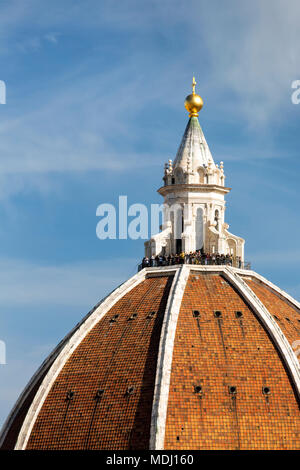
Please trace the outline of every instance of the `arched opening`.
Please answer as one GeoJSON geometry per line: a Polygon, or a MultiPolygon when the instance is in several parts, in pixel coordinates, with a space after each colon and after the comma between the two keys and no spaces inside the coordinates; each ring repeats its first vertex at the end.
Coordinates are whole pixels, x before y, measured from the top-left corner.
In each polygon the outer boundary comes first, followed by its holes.
{"type": "Polygon", "coordinates": [[[204,184],[205,182],[205,172],[204,168],[200,167],[199,167],[197,171],[198,171],[199,179],[200,180],[198,180],[200,184],[204,184]]]}
{"type": "Polygon", "coordinates": [[[204,242],[204,233],[203,214],[203,210],[202,208],[198,208],[196,214],[195,224],[196,242],[196,250],[200,250],[203,248],[204,242]]]}
{"type": "Polygon", "coordinates": [[[218,232],[219,230],[219,211],[217,210],[215,210],[215,215],[214,219],[215,223],[215,228],[218,232]]]}
{"type": "Polygon", "coordinates": [[[184,222],[183,211],[182,207],[178,204],[176,204],[171,207],[170,218],[172,225],[172,231],[174,239],[174,244],[173,249],[175,253],[179,254],[182,250],[182,234],[184,227],[184,222]]]}
{"type": "Polygon", "coordinates": [[[180,254],[182,251],[182,233],[184,229],[184,225],[183,210],[181,209],[180,208],[177,212],[176,223],[177,227],[176,232],[176,253],[180,254]]]}
{"type": "Polygon", "coordinates": [[[229,254],[233,256],[233,258],[235,258],[237,253],[236,245],[236,241],[232,239],[228,239],[227,241],[229,252],[229,254]]]}

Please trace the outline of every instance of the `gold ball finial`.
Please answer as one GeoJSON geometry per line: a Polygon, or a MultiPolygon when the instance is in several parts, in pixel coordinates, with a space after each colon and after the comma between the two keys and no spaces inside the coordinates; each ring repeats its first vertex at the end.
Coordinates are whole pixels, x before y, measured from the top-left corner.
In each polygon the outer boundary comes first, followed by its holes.
{"type": "Polygon", "coordinates": [[[198,111],[200,111],[203,106],[203,101],[199,94],[198,96],[195,92],[195,88],[196,84],[195,77],[193,77],[192,88],[192,94],[188,95],[185,100],[185,107],[189,113],[190,117],[194,116],[198,117],[198,111]]]}

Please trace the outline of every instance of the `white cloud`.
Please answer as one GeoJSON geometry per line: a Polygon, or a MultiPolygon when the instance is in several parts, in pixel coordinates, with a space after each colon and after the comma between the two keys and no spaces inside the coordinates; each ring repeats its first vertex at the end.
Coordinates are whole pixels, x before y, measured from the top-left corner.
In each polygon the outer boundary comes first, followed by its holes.
{"type": "Polygon", "coordinates": [[[56,44],[58,43],[58,39],[61,34],[62,33],[55,32],[51,32],[44,35],[45,39],[51,43],[56,44]]]}
{"type": "MultiPolygon", "coordinates": [[[[235,120],[241,117],[251,125],[267,124],[280,117],[280,110],[290,105],[290,80],[297,78],[300,47],[298,21],[300,3],[292,0],[288,9],[282,0],[274,0],[270,9],[268,2],[255,1],[247,5],[234,1],[226,4],[191,1],[188,6],[179,1],[150,2],[141,10],[139,1],[129,1],[112,9],[111,1],[97,2],[89,1],[86,9],[68,1],[68,15],[64,15],[60,2],[53,2],[47,12],[36,0],[30,0],[24,7],[22,2],[14,1],[4,8],[0,21],[4,45],[20,44],[19,30],[33,30],[32,36],[23,38],[21,45],[24,49],[40,47],[42,39],[55,43],[61,31],[67,36],[80,30],[81,34],[105,30],[108,35],[125,30],[146,37],[149,32],[169,40],[176,32],[185,33],[185,43],[176,53],[160,58],[158,46],[148,46],[146,55],[141,40],[127,57],[112,68],[97,69],[94,54],[101,54],[102,43],[97,43],[91,56],[74,65],[54,82],[43,80],[30,96],[20,100],[17,114],[6,118],[4,112],[0,124],[0,179],[10,175],[11,183],[2,185],[0,197],[8,197],[26,187],[39,188],[38,175],[54,172],[92,171],[101,169],[123,171],[156,163],[162,165],[166,156],[153,156],[145,149],[142,154],[135,152],[136,124],[134,117],[147,112],[147,105],[157,102],[171,109],[178,108],[178,97],[187,78],[193,71],[199,78],[199,90],[211,103],[215,102],[219,112],[225,111],[228,119],[235,120]]],[[[261,151],[252,153],[252,158],[274,158],[277,154],[264,147],[261,151]]],[[[168,129],[157,131],[156,138],[165,141],[170,135],[168,129]]],[[[243,160],[245,152],[235,150],[230,158],[243,160]]],[[[230,147],[224,150],[224,163],[230,147]]],[[[14,47],[10,48],[13,62],[14,47]]]]}
{"type": "MultiPolygon", "coordinates": [[[[144,2],[142,9],[140,0],[117,2],[111,0],[78,2],[53,0],[46,6],[39,0],[13,0],[1,5],[0,28],[0,54],[13,71],[13,75],[20,73],[18,52],[37,52],[48,42],[56,44],[62,30],[63,38],[100,32],[110,40],[115,33],[131,33],[135,46],[124,59],[98,69],[96,63],[112,44],[95,43],[89,57],[82,58],[54,81],[43,75],[31,95],[20,98],[14,115],[10,110],[10,100],[2,112],[0,123],[0,199],[34,188],[42,192],[50,190],[53,184],[47,177],[49,173],[89,171],[103,169],[123,171],[154,164],[162,165],[167,157],[160,155],[155,156],[143,148],[143,154],[135,151],[136,130],[133,115],[146,115],[148,106],[156,102],[170,110],[178,109],[183,90],[188,92],[190,76],[195,73],[205,102],[228,120],[259,127],[264,133],[275,120],[280,120],[290,105],[291,81],[299,78],[300,32],[299,27],[300,3],[296,0],[282,0],[242,2],[236,0],[221,3],[217,0],[185,2],[174,0],[144,2]],[[174,52],[172,48],[175,37],[182,37],[182,45],[174,52]],[[160,48],[159,39],[168,42],[168,47],[160,48]]],[[[0,263],[0,312],[5,316],[5,306],[17,310],[45,305],[60,305],[67,316],[67,306],[81,305],[84,312],[113,288],[135,272],[136,260],[112,260],[49,266],[18,260],[1,258],[0,263]]],[[[9,368],[0,370],[4,385],[1,392],[3,418],[7,414],[14,400],[52,345],[38,344],[36,353],[19,352],[22,359],[11,362],[9,368]]],[[[232,149],[231,159],[272,158],[279,156],[264,145],[251,155],[243,149],[232,149]]],[[[278,252],[258,252],[248,256],[251,261],[278,266],[278,252]]],[[[286,263],[295,266],[300,260],[300,252],[284,253],[286,263]]],[[[159,129],[155,137],[174,145],[168,129],[159,129]]],[[[227,146],[223,151],[225,164],[231,148],[227,146]]],[[[20,94],[11,88],[8,82],[9,97],[20,94]]],[[[298,285],[293,288],[296,295],[298,285]]]]}
{"type": "Polygon", "coordinates": [[[228,108],[228,99],[224,104],[229,114],[235,112],[234,107],[247,118],[250,126],[260,126],[281,117],[282,110],[290,106],[291,82],[299,76],[300,36],[299,25],[300,3],[296,0],[291,0],[288,4],[283,0],[271,1],[256,1],[248,2],[232,1],[223,5],[224,6],[216,10],[216,3],[210,2],[211,8],[203,9],[204,20],[199,30],[207,48],[211,66],[206,74],[210,76],[209,87],[214,87],[220,99],[225,90],[234,92],[232,99],[232,107],[228,108]]]}
{"type": "Polygon", "coordinates": [[[17,46],[20,51],[25,52],[29,52],[36,51],[40,49],[42,45],[41,43],[41,39],[38,37],[27,37],[21,41],[17,46]]]}
{"type": "Polygon", "coordinates": [[[20,102],[19,116],[5,118],[4,112],[0,125],[0,194],[0,198],[6,198],[26,188],[43,189],[43,185],[39,184],[40,176],[55,172],[66,173],[97,170],[130,171],[134,168],[151,166],[156,163],[162,165],[164,156],[151,154],[145,149],[141,152],[136,152],[132,140],[136,137],[128,116],[132,115],[132,107],[137,111],[148,103],[155,92],[141,103],[139,97],[142,93],[143,82],[140,78],[129,72],[133,64],[128,64],[113,72],[86,75],[82,78],[78,78],[76,69],[68,73],[68,77],[60,77],[56,89],[50,88],[47,94],[41,93],[37,90],[30,103],[27,96],[25,103],[20,102]],[[120,77],[125,74],[132,76],[123,84],[120,77]],[[114,93],[117,88],[119,97],[114,93]]]}

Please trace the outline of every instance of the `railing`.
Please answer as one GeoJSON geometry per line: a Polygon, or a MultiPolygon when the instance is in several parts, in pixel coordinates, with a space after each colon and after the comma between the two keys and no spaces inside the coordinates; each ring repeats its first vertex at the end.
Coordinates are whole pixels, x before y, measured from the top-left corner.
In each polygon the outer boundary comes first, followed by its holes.
{"type": "Polygon", "coordinates": [[[152,260],[150,259],[148,263],[143,263],[143,262],[138,265],[138,272],[145,267],[156,267],[171,266],[175,266],[183,264],[195,265],[210,266],[229,266],[246,270],[251,270],[251,262],[247,261],[242,262],[238,260],[214,260],[216,261],[210,260],[202,260],[195,259],[191,262],[183,258],[178,261],[174,259],[174,262],[168,262],[168,260],[152,260]]]}

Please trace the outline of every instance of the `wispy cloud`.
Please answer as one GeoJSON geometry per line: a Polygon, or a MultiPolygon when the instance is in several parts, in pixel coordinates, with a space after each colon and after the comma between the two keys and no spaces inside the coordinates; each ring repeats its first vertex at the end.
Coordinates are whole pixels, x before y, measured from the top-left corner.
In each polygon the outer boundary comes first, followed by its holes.
{"type": "MultiPolygon", "coordinates": [[[[202,24],[206,46],[209,52],[211,66],[207,68],[207,73],[210,77],[209,87],[214,86],[215,92],[220,98],[225,88],[232,91],[231,102],[225,99],[224,104],[229,113],[239,113],[247,118],[249,126],[258,128],[263,124],[278,120],[283,110],[289,106],[291,81],[299,75],[299,61],[300,49],[298,20],[300,12],[300,4],[295,0],[290,0],[288,8],[284,0],[276,0],[271,3],[258,1],[248,2],[231,1],[226,7],[216,10],[214,2],[210,4],[212,8],[205,8],[203,14],[205,20],[202,24]]],[[[198,15],[193,15],[195,21],[198,15]]]]}
{"type": "Polygon", "coordinates": [[[59,265],[43,265],[15,259],[0,259],[0,282],[1,286],[0,297],[0,306],[11,306],[9,307],[48,305],[89,306],[92,300],[96,303],[111,290],[123,282],[137,270],[136,259],[122,259],[122,263],[112,259],[107,261],[102,260],[90,262],[59,265]]]}
{"type": "Polygon", "coordinates": [[[17,46],[20,51],[24,52],[28,52],[37,51],[41,48],[42,44],[41,38],[37,37],[27,37],[25,38],[19,42],[17,46]]]}
{"type": "MultiPolygon", "coordinates": [[[[22,112],[16,117],[3,118],[0,125],[0,177],[4,182],[0,191],[0,197],[7,197],[26,186],[39,188],[39,181],[33,176],[55,172],[66,173],[100,170],[126,171],[130,172],[133,168],[150,166],[156,163],[160,165],[165,160],[162,155],[154,155],[145,149],[137,152],[134,147],[134,133],[128,115],[133,105],[137,112],[141,105],[139,97],[142,93],[142,80],[132,74],[133,78],[123,85],[119,77],[123,72],[119,70],[114,73],[105,73],[86,76],[84,78],[70,77],[70,84],[66,90],[64,80],[61,76],[62,84],[58,84],[56,89],[49,89],[46,96],[32,96],[32,110],[21,105],[22,112]],[[110,87],[113,82],[120,95],[117,106],[114,103],[114,91],[110,87]],[[5,177],[11,179],[5,184],[5,177]],[[115,105],[118,111],[115,115],[115,105]]],[[[142,105],[144,106],[152,99],[150,94],[142,105]]],[[[130,64],[122,71],[128,75],[130,64]]]]}
{"type": "MultiPolygon", "coordinates": [[[[148,112],[147,108],[154,103],[166,109],[178,109],[178,97],[182,92],[182,86],[193,71],[199,78],[199,87],[210,104],[209,114],[213,120],[213,109],[217,109],[232,121],[241,118],[251,126],[267,126],[280,116],[279,110],[290,105],[290,81],[297,76],[300,50],[298,22],[299,2],[291,0],[288,9],[282,0],[272,1],[272,16],[267,2],[256,1],[246,5],[232,0],[229,7],[221,7],[214,2],[191,1],[188,9],[181,1],[148,2],[142,10],[138,1],[129,1],[113,9],[110,2],[88,1],[85,10],[72,2],[67,2],[68,15],[63,14],[60,2],[52,2],[52,7],[46,11],[36,0],[30,0],[24,5],[15,0],[4,8],[0,20],[5,45],[15,52],[14,44],[27,51],[40,49],[43,42],[57,43],[61,30],[68,39],[80,31],[83,38],[90,33],[129,34],[135,38],[126,57],[122,56],[116,65],[108,64],[100,67],[97,61],[106,46],[99,36],[88,56],[76,61],[66,70],[60,70],[55,80],[42,76],[39,85],[21,98],[15,111],[1,116],[0,133],[0,175],[12,175],[12,185],[0,194],[10,197],[14,189],[18,192],[24,186],[40,188],[34,175],[61,172],[105,170],[128,171],[142,165],[163,164],[165,157],[147,151],[147,144],[137,151],[137,120],[148,112]],[[176,34],[185,36],[175,54],[160,55],[160,43],[167,43],[167,52],[172,46],[176,34]],[[149,39],[149,33],[156,33],[157,43],[149,39]]],[[[223,148],[220,160],[244,160],[247,150],[223,148]]],[[[277,153],[269,148],[249,149],[247,158],[277,158],[277,153]]],[[[156,140],[173,142],[173,135],[167,128],[157,131],[156,140]]],[[[116,45],[111,45],[112,51],[116,53],[116,45]]]]}
{"type": "Polygon", "coordinates": [[[45,36],[44,36],[46,40],[54,44],[56,44],[58,43],[58,39],[61,34],[62,33],[55,32],[52,32],[45,34],[45,36]]]}
{"type": "MultiPolygon", "coordinates": [[[[130,0],[123,2],[88,0],[81,2],[52,0],[46,4],[38,0],[13,0],[1,3],[0,26],[0,54],[2,79],[7,81],[7,105],[0,107],[0,199],[11,201],[12,196],[32,190],[41,193],[56,191],[54,174],[69,176],[79,172],[106,171],[111,179],[121,172],[129,179],[138,167],[145,167],[145,178],[151,165],[162,166],[165,160],[173,158],[184,126],[183,99],[194,72],[205,104],[201,117],[212,129],[209,144],[216,149],[216,161],[230,162],[237,160],[241,169],[243,161],[278,161],[281,157],[289,160],[297,154],[297,149],[273,145],[281,126],[287,127],[285,120],[291,108],[291,81],[299,78],[300,34],[299,26],[300,6],[299,0],[282,0],[242,2],[238,0],[220,1],[192,0],[188,3],[181,0],[150,1],[130,0]]],[[[52,265],[6,257],[0,260],[0,307],[1,319],[11,323],[6,339],[16,342],[16,330],[22,316],[26,315],[26,325],[32,325],[35,344],[27,354],[30,341],[20,328],[17,332],[22,339],[9,359],[10,366],[1,370],[1,382],[7,385],[1,389],[2,415],[6,415],[14,399],[45,355],[59,339],[55,335],[42,339],[32,311],[48,307],[67,316],[78,305],[84,314],[90,306],[136,270],[136,260],[130,259],[63,264],[58,261],[52,265]],[[12,317],[7,317],[8,308],[12,317]]],[[[276,244],[288,239],[291,246],[297,246],[297,181],[290,187],[291,173],[298,169],[288,165],[270,182],[270,172],[259,167],[236,177],[235,195],[239,194],[238,206],[242,213],[235,222],[243,223],[248,247],[248,232],[251,240],[259,238],[260,246],[269,246],[269,252],[255,247],[247,255],[254,265],[278,270],[278,258],[282,267],[282,254],[275,250],[276,244]]],[[[289,249],[284,255],[284,263],[297,271],[300,254],[289,249]]],[[[298,286],[286,275],[286,282],[296,294],[298,286]]],[[[18,217],[10,209],[8,217],[18,217]]],[[[3,223],[1,237],[8,226],[3,223]]],[[[21,203],[16,210],[21,211],[25,208],[21,203]]]]}

